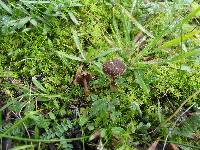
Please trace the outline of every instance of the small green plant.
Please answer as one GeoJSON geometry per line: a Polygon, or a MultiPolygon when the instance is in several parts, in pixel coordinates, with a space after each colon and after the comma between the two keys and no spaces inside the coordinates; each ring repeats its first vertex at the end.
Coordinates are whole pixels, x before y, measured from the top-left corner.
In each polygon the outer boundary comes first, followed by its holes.
{"type": "Polygon", "coordinates": [[[66,21],[70,21],[71,20],[74,24],[79,25],[79,21],[78,20],[75,16],[73,10],[78,7],[82,7],[82,4],[78,1],[70,1],[72,0],[64,1],[61,0],[57,1],[28,1],[8,2],[6,3],[2,1],[0,2],[2,15],[1,21],[2,19],[2,24],[1,28],[4,33],[9,32],[13,33],[20,30],[23,32],[27,32],[27,31],[31,30],[31,28],[35,26],[35,28],[39,24],[43,23],[49,26],[53,26],[51,20],[56,17],[66,21]]]}

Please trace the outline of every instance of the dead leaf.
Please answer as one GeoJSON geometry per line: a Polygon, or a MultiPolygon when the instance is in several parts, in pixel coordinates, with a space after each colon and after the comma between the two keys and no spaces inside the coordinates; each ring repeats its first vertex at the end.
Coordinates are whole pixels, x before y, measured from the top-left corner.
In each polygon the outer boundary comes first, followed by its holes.
{"type": "Polygon", "coordinates": [[[158,144],[159,140],[155,141],[148,149],[149,150],[156,150],[156,148],[158,144]]]}

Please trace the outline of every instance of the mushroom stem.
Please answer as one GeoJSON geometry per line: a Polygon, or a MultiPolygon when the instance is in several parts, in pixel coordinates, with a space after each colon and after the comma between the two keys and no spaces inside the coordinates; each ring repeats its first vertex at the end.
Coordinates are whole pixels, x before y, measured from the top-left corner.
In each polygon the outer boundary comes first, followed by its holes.
{"type": "Polygon", "coordinates": [[[85,96],[89,96],[89,92],[90,92],[88,88],[87,81],[84,77],[83,82],[84,90],[85,96]]]}
{"type": "Polygon", "coordinates": [[[111,89],[112,91],[116,91],[117,87],[115,80],[115,76],[112,76],[111,85],[111,89]]]}
{"type": "Polygon", "coordinates": [[[115,76],[112,76],[111,84],[115,84],[115,76]]]}

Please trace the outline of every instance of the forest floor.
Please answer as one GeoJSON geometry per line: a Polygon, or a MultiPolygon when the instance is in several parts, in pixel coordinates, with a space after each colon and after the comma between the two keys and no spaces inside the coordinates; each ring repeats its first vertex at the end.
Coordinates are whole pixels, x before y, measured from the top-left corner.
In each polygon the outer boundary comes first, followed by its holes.
{"type": "Polygon", "coordinates": [[[141,150],[172,149],[189,150],[200,149],[200,4],[198,0],[167,0],[163,1],[147,0],[50,0],[28,1],[22,0],[17,1],[11,0],[0,0],[0,106],[0,134],[2,150],[9,148],[13,150],[30,149],[44,150],[48,149],[53,150],[71,149],[78,150],[90,149],[107,150],[111,149],[122,150],[129,150],[136,149],[141,150]]]}

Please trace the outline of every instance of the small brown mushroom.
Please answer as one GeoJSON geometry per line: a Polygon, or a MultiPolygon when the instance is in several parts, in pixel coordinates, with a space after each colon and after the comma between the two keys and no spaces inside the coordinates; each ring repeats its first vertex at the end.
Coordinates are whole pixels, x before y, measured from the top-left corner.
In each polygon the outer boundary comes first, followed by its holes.
{"type": "Polygon", "coordinates": [[[85,96],[89,96],[90,91],[89,90],[88,84],[89,82],[92,78],[91,74],[87,72],[83,71],[85,72],[81,72],[79,69],[76,74],[74,83],[77,83],[84,87],[84,90],[85,96]]]}
{"type": "Polygon", "coordinates": [[[115,59],[104,63],[103,66],[103,72],[106,74],[111,76],[112,78],[111,84],[114,88],[116,86],[115,82],[115,78],[120,75],[122,75],[125,71],[125,65],[122,61],[118,59],[115,59]]]}

